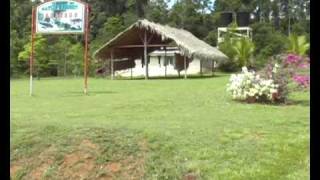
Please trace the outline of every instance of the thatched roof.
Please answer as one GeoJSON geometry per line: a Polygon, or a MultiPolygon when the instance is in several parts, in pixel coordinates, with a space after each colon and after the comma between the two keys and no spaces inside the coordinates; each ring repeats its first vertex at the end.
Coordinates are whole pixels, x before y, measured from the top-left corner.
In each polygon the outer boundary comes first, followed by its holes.
{"type": "MultiPolygon", "coordinates": [[[[117,35],[112,39],[96,51],[94,53],[94,58],[102,60],[106,60],[110,58],[111,49],[114,49],[114,58],[141,58],[143,55],[143,48],[116,48],[117,46],[130,45],[143,45],[141,38],[144,34],[145,29],[147,32],[147,36],[152,38],[148,44],[173,44],[179,48],[182,55],[185,55],[189,58],[195,58],[207,60],[214,60],[218,62],[222,62],[227,61],[228,57],[216,48],[209,45],[203,41],[199,39],[189,32],[185,30],[181,29],[174,28],[167,25],[162,25],[143,19],[145,20],[140,20],[133,24],[125,30],[117,35]]],[[[161,48],[159,47],[148,47],[148,53],[161,48]]]]}

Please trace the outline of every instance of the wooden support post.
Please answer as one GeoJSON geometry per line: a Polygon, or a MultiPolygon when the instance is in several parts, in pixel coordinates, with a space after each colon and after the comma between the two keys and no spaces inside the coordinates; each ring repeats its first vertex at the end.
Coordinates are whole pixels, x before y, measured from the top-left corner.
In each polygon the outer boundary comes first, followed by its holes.
{"type": "Polygon", "coordinates": [[[32,14],[31,35],[31,52],[29,66],[30,70],[30,74],[29,91],[31,97],[33,94],[33,68],[34,52],[34,37],[35,31],[34,33],[35,27],[34,28],[35,24],[35,10],[33,6],[32,9],[32,14]]]}
{"type": "Polygon", "coordinates": [[[88,43],[89,27],[89,8],[87,4],[85,7],[86,12],[85,19],[85,41],[84,58],[84,93],[87,94],[88,90],[87,80],[88,78],[88,43]]]}
{"type": "Polygon", "coordinates": [[[103,68],[104,72],[103,73],[105,79],[106,77],[106,71],[107,73],[106,62],[108,61],[103,61],[103,65],[104,69],[103,68]]]}
{"type": "Polygon", "coordinates": [[[184,79],[187,79],[187,67],[186,60],[186,56],[184,56],[184,68],[185,70],[184,79]]]}
{"type": "Polygon", "coordinates": [[[212,76],[214,76],[214,71],[215,65],[215,61],[212,60],[212,76]]]}
{"type": "Polygon", "coordinates": [[[165,52],[164,59],[165,73],[165,77],[167,77],[167,64],[166,51],[166,47],[164,47],[165,52]]]}
{"type": "Polygon", "coordinates": [[[115,79],[114,78],[114,58],[113,60],[114,56],[113,52],[114,53],[113,49],[112,48],[111,53],[111,61],[110,59],[111,63],[111,80],[115,79]]]}
{"type": "Polygon", "coordinates": [[[165,77],[167,77],[167,63],[165,66],[165,77]]]}
{"type": "Polygon", "coordinates": [[[145,30],[144,35],[144,56],[146,68],[145,77],[146,81],[148,78],[148,65],[147,50],[147,30],[145,30]]]}
{"type": "Polygon", "coordinates": [[[202,60],[200,58],[200,75],[202,76],[203,75],[202,66],[202,60]]]}

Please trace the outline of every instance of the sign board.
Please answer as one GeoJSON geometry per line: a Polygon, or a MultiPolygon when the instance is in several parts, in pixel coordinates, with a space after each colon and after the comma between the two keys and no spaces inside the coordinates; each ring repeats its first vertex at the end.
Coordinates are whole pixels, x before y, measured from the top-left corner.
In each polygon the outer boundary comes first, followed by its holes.
{"type": "Polygon", "coordinates": [[[71,0],[56,0],[52,1],[48,1],[36,7],[36,33],[51,34],[55,34],[59,33],[68,34],[84,33],[85,25],[85,4],[83,3],[71,0]]]}

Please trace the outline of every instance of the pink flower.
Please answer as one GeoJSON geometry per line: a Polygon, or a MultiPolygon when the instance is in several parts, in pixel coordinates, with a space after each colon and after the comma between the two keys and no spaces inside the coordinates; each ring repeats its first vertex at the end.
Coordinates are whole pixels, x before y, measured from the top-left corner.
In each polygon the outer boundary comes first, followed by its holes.
{"type": "Polygon", "coordinates": [[[298,85],[305,87],[308,87],[310,84],[310,76],[308,75],[295,75],[294,74],[293,79],[298,85]]]}
{"type": "Polygon", "coordinates": [[[301,56],[293,54],[288,54],[286,60],[285,59],[285,64],[299,64],[303,59],[301,56]]]}
{"type": "Polygon", "coordinates": [[[300,68],[308,68],[309,66],[310,65],[306,63],[302,63],[297,66],[300,68]]]}

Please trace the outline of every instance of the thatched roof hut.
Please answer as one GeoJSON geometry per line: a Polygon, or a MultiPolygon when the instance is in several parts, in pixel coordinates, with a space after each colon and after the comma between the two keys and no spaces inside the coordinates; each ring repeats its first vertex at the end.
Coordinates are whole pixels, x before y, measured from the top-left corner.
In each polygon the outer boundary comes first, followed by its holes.
{"type": "MultiPolygon", "coordinates": [[[[228,57],[216,48],[209,45],[203,41],[199,39],[189,32],[185,30],[181,29],[174,28],[166,25],[162,25],[143,19],[145,20],[140,20],[130,26],[125,30],[117,35],[112,39],[96,51],[94,53],[94,58],[98,60],[103,60],[118,59],[127,58],[132,60],[141,58],[143,60],[147,56],[146,54],[158,49],[165,47],[178,47],[182,56],[186,56],[187,59],[191,59],[196,58],[202,60],[213,60],[219,63],[226,61],[228,57]]],[[[123,70],[128,67],[123,66],[123,70]]]]}

